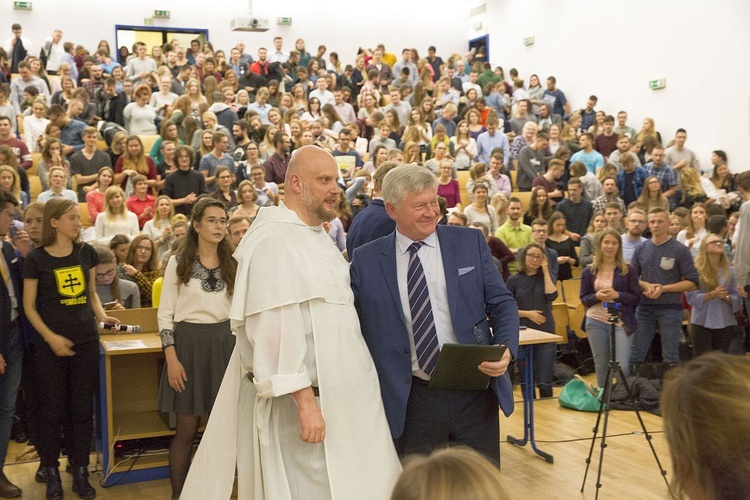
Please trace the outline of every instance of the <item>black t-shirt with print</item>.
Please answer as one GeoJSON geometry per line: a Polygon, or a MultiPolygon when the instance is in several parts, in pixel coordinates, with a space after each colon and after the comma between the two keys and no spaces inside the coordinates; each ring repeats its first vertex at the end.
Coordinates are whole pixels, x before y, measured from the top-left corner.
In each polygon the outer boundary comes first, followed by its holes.
{"type": "Polygon", "coordinates": [[[73,251],[66,257],[53,257],[43,248],[34,248],[25,261],[24,278],[38,280],[36,308],[45,324],[54,332],[71,339],[76,345],[98,340],[98,331],[95,317],[92,307],[89,286],[90,270],[100,262],[94,249],[88,244],[82,243],[74,246],[73,251]]]}

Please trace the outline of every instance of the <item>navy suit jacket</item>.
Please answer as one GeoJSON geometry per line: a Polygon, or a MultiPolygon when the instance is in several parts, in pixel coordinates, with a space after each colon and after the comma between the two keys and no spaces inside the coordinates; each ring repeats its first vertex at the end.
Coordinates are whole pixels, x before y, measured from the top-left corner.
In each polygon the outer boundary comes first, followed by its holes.
{"type": "MultiPolygon", "coordinates": [[[[18,319],[18,324],[21,325],[23,320],[22,299],[22,271],[23,259],[17,255],[10,243],[2,241],[2,252],[9,267],[11,278],[18,303],[19,311],[21,314],[18,319]]],[[[11,320],[11,305],[9,291],[5,284],[4,280],[0,279],[0,354],[5,355],[9,339],[8,336],[11,320]]]]}
{"type": "Polygon", "coordinates": [[[374,240],[391,233],[395,230],[396,224],[387,213],[382,199],[375,199],[363,210],[358,214],[354,218],[347,234],[346,246],[348,256],[351,259],[355,249],[374,240]]]}
{"type": "MultiPolygon", "coordinates": [[[[351,268],[351,282],[363,334],[377,368],[386,415],[394,438],[402,436],[406,415],[406,409],[412,381],[410,344],[397,282],[395,232],[362,246],[354,253],[351,268]]],[[[483,344],[505,344],[516,357],[519,340],[519,319],[516,301],[505,285],[499,272],[493,262],[491,254],[481,232],[474,229],[439,225],[436,229],[444,267],[452,326],[458,341],[463,344],[476,344],[475,325],[484,330],[483,344]],[[491,325],[494,341],[490,332],[491,325]]],[[[509,415],[513,412],[512,384],[508,373],[492,380],[492,385],[504,414],[509,415]]]]}

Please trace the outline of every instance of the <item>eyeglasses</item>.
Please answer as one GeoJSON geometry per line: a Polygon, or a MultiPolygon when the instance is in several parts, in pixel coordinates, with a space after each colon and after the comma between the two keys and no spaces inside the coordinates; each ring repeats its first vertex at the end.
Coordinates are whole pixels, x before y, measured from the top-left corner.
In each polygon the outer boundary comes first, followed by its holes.
{"type": "Polygon", "coordinates": [[[527,258],[535,260],[542,260],[544,256],[540,254],[527,254],[526,257],[527,258]]]}
{"type": "Polygon", "coordinates": [[[226,226],[227,222],[227,218],[218,218],[211,217],[204,219],[203,222],[208,223],[206,224],[213,225],[226,226]]]}
{"type": "Polygon", "coordinates": [[[114,275],[115,273],[115,269],[109,269],[109,270],[103,273],[96,273],[96,277],[99,278],[107,278],[114,275]]]}

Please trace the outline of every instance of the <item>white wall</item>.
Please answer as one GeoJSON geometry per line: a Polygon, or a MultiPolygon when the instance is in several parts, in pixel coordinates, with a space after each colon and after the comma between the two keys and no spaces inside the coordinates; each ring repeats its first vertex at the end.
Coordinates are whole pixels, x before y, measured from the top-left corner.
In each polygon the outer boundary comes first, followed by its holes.
{"type": "Polygon", "coordinates": [[[100,39],[106,39],[114,45],[114,24],[140,25],[157,9],[171,11],[171,20],[154,20],[154,26],[209,29],[209,37],[216,48],[228,49],[240,38],[245,40],[247,51],[254,55],[260,45],[271,47],[273,37],[279,35],[285,37],[285,50],[292,48],[295,39],[304,37],[308,51],[323,43],[331,51],[337,51],[343,63],[353,63],[358,46],[373,47],[382,41],[388,50],[400,54],[402,47],[415,47],[424,56],[429,45],[436,45],[439,55],[446,59],[452,52],[466,52],[468,12],[465,0],[454,2],[454,11],[447,17],[442,9],[429,7],[433,3],[424,1],[382,0],[369,3],[369,7],[352,0],[325,0],[321,1],[299,0],[254,0],[254,15],[271,18],[271,29],[264,33],[236,33],[229,30],[230,19],[248,12],[247,0],[80,0],[63,2],[59,0],[34,0],[32,12],[12,10],[12,0],[0,2],[0,41],[11,37],[10,25],[15,22],[22,24],[25,35],[37,45],[55,29],[64,30],[64,40],[95,48],[100,39]],[[293,17],[293,26],[276,26],[276,17],[293,17]]]}
{"type": "Polygon", "coordinates": [[[652,117],[665,142],[681,127],[688,131],[688,146],[698,154],[703,168],[709,168],[711,150],[722,149],[727,152],[732,170],[739,171],[750,169],[750,59],[747,52],[750,47],[750,2],[743,0],[686,1],[682,0],[632,0],[626,3],[606,0],[488,0],[486,14],[470,19],[470,24],[482,20],[483,30],[490,32],[490,53],[492,62],[505,68],[516,67],[523,79],[536,72],[543,79],[553,74],[574,109],[583,107],[588,96],[595,93],[599,99],[598,107],[613,115],[623,108],[629,113],[629,124],[639,130],[643,117],[652,117]],[[666,77],[668,86],[662,90],[649,90],[648,81],[666,77]],[[523,38],[535,36],[535,45],[524,47],[523,38]]]}

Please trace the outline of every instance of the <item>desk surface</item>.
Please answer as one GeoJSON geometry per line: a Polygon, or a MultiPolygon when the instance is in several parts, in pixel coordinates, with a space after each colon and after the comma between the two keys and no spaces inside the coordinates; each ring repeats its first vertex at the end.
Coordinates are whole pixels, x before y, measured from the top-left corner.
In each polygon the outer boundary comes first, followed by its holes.
{"type": "Polygon", "coordinates": [[[104,351],[107,356],[140,353],[159,352],[162,350],[161,345],[161,339],[159,335],[154,333],[140,333],[138,334],[132,334],[100,335],[100,342],[104,351]],[[114,343],[125,342],[131,343],[140,341],[138,345],[134,344],[129,346],[126,344],[116,344],[114,343]]]}
{"type": "Polygon", "coordinates": [[[561,336],[529,328],[519,330],[519,345],[528,345],[557,342],[563,339],[561,336]]]}

